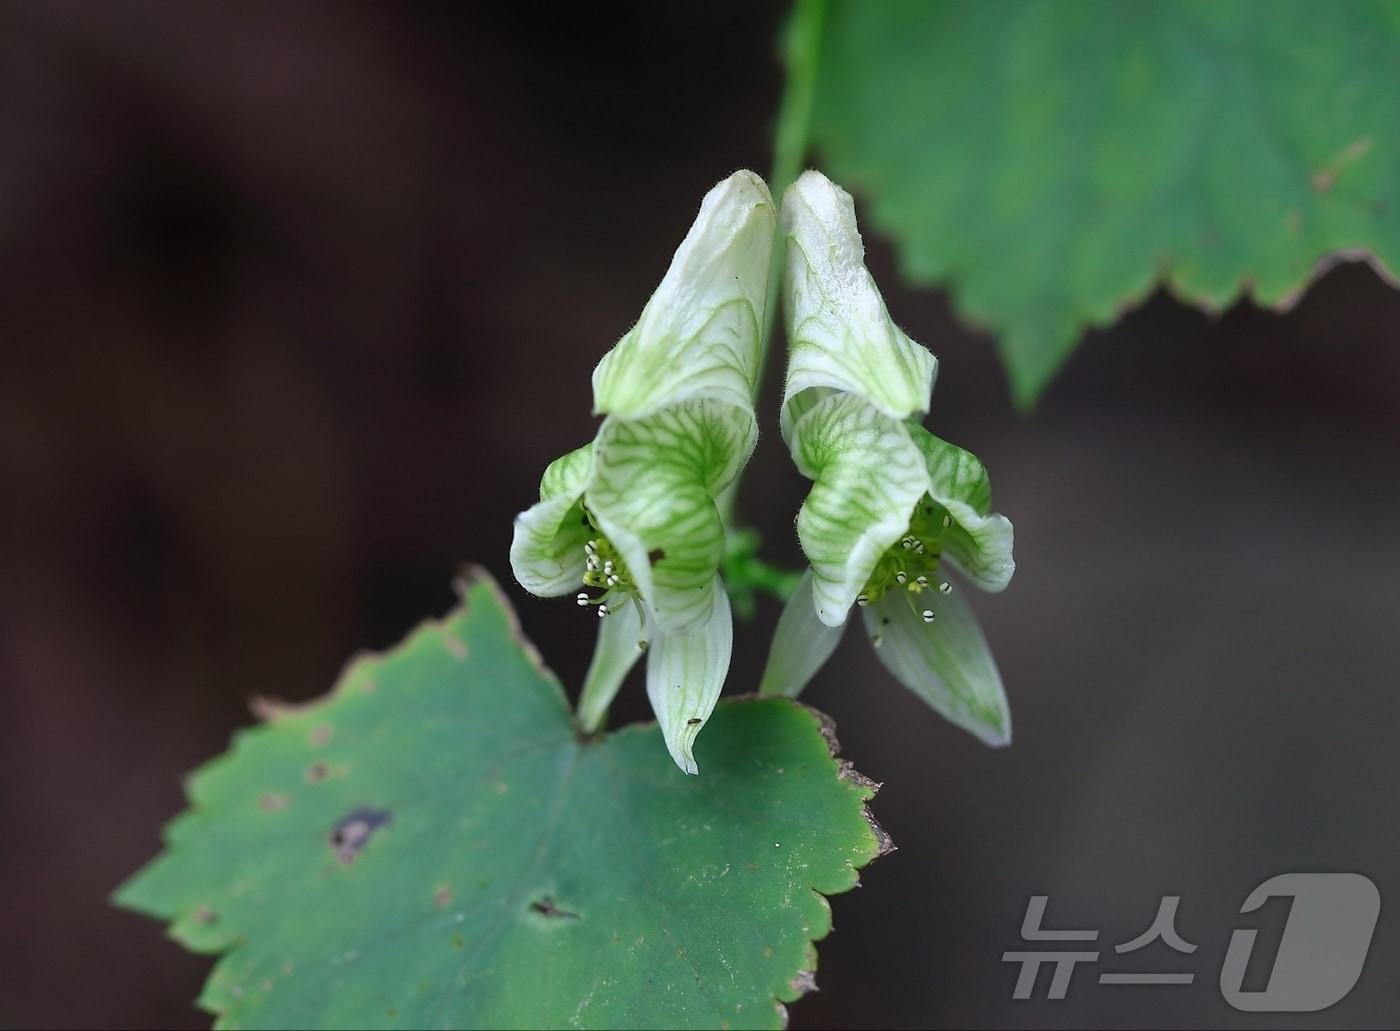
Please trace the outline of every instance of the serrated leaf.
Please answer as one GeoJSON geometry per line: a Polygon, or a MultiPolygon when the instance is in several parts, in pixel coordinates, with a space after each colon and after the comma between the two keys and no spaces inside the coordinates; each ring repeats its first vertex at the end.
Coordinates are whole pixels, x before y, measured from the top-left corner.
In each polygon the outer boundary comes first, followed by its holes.
{"type": "Polygon", "coordinates": [[[511,612],[488,579],[468,585],[462,607],[417,631],[392,652],[355,661],[330,697],[305,706],[273,708],[268,724],[239,733],[230,752],[204,766],[189,780],[190,809],[169,825],[166,851],[118,891],[118,904],[170,921],[172,935],[194,951],[222,953],[199,1001],[227,1027],[625,1027],[780,1026],[782,1006],[810,986],[813,944],[831,928],[825,895],[852,888],[859,868],[889,846],[863,809],[872,786],[835,761],[817,714],[782,698],[721,703],[696,746],[704,777],[688,777],[673,765],[656,725],[635,726],[591,740],[579,737],[558,684],[518,634],[511,612]]]}
{"type": "Polygon", "coordinates": [[[1220,3],[1203,0],[996,4],[951,0],[868,3],[834,0],[828,13],[813,115],[813,135],[832,175],[847,185],[868,191],[876,224],[898,242],[904,270],[916,282],[947,285],[962,317],[993,330],[1018,403],[1032,404],[1088,326],[1105,326],[1163,282],[1180,298],[1217,311],[1247,292],[1264,305],[1287,306],[1330,255],[1366,256],[1381,269],[1400,269],[1400,9],[1385,2],[1313,3],[1296,0],[1220,3]]]}

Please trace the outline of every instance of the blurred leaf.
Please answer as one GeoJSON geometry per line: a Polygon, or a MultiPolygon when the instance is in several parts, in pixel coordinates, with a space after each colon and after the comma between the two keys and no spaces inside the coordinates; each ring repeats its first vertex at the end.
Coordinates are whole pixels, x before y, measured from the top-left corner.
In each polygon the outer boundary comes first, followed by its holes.
{"type": "Polygon", "coordinates": [[[811,987],[815,940],[831,929],[825,894],[848,890],[887,842],[863,809],[873,786],[836,760],[818,714],[781,698],[721,704],[699,744],[703,774],[689,778],[672,764],[656,725],[635,726],[586,742],[578,738],[558,684],[523,639],[492,582],[478,577],[467,586],[463,606],[417,631],[391,653],[354,662],[330,697],[304,706],[267,706],[268,724],[238,734],[231,752],[200,769],[188,784],[192,808],[169,825],[166,851],[118,891],[119,904],[171,921],[172,935],[195,952],[222,952],[199,1001],[228,1027],[427,1026],[780,1026],[782,1006],[811,987]]]}
{"type": "Polygon", "coordinates": [[[1380,2],[1112,2],[990,4],[959,0],[860,3],[836,0],[829,11],[812,132],[834,178],[870,193],[876,223],[897,241],[905,272],[918,283],[947,283],[960,316],[995,331],[1016,401],[1031,405],[1087,327],[1108,325],[1162,281],[1180,298],[1216,312],[1247,292],[1264,305],[1287,307],[1329,256],[1365,257],[1388,269],[1400,268],[1400,5],[1380,2]]]}

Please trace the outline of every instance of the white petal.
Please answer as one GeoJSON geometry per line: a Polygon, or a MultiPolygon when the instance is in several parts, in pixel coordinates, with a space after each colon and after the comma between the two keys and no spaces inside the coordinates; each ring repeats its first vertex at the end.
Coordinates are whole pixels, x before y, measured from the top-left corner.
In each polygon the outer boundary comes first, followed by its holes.
{"type": "Polygon", "coordinates": [[[590,534],[579,503],[591,470],[593,445],[589,444],[559,458],[547,468],[541,481],[540,502],[516,518],[509,558],[514,574],[525,589],[539,596],[552,597],[572,592],[581,584],[585,566],[584,546],[590,534]]]}
{"type": "Polygon", "coordinates": [[[891,591],[863,611],[867,630],[878,643],[875,654],[897,679],[947,719],[970,732],[989,745],[1007,745],[1011,734],[1009,707],[1000,675],[980,627],[961,590],[945,595],[937,591],[925,591],[916,598],[917,607],[933,611],[933,622],[925,622],[902,591],[891,591]]]}
{"type": "Polygon", "coordinates": [[[787,602],[777,625],[758,692],[760,696],[777,695],[796,698],[828,659],[839,643],[845,627],[831,628],[817,618],[812,593],[812,577],[809,569],[803,576],[787,602]]]}
{"type": "Polygon", "coordinates": [[[815,481],[797,517],[798,536],[812,569],[814,605],[819,619],[829,627],[840,627],[884,552],[906,534],[914,508],[929,486],[922,455],[910,439],[906,425],[884,415],[854,394],[832,393],[805,412],[792,431],[792,455],[801,472],[815,481]]]}
{"type": "Polygon", "coordinates": [[[709,398],[752,409],[776,217],[768,186],[754,172],[738,171],[712,189],[704,199],[698,216],[637,323],[601,361],[592,374],[596,413],[639,419],[683,399],[709,398]]]}
{"type": "Polygon", "coordinates": [[[698,767],[693,756],[693,744],[715,706],[728,671],[732,648],[732,616],[726,589],[716,576],[710,595],[711,605],[710,617],[689,632],[680,634],[654,631],[650,642],[647,670],[647,692],[664,737],[667,748],[678,767],[688,774],[698,774],[698,767]]]}
{"type": "Polygon", "coordinates": [[[598,640],[584,683],[577,710],[577,720],[585,732],[592,733],[601,726],[611,703],[626,676],[646,649],[646,629],[640,601],[632,600],[611,611],[607,617],[599,620],[598,640]]]}
{"type": "Polygon", "coordinates": [[[594,474],[586,498],[590,512],[626,561],[633,578],[658,625],[668,632],[683,632],[709,617],[713,577],[724,554],[725,531],[713,499],[747,461],[757,436],[751,416],[735,407],[708,401],[688,401],[638,420],[607,419],[596,441],[594,474]]]}
{"type": "Polygon", "coordinates": [[[970,506],[959,501],[938,499],[947,509],[954,522],[943,538],[943,557],[983,591],[998,592],[1005,589],[1015,572],[1014,550],[1014,528],[1009,519],[999,514],[980,515],[970,506]]]}
{"type": "Polygon", "coordinates": [[[788,239],[784,288],[789,361],[784,397],[784,435],[790,426],[789,403],[804,391],[822,387],[858,394],[888,417],[901,420],[928,411],[937,362],[932,354],[901,331],[891,319],[876,284],[864,264],[864,253],[851,197],[819,172],[807,171],[788,189],[783,199],[783,230],[788,239]]]}
{"type": "Polygon", "coordinates": [[[953,522],[943,540],[943,553],[950,563],[981,589],[992,592],[1001,591],[1007,586],[1015,571],[1013,526],[1005,516],[990,512],[991,496],[989,478],[981,462],[969,452],[937,437],[921,427],[911,427],[911,438],[924,455],[929,475],[931,497],[946,508],[953,522]]]}

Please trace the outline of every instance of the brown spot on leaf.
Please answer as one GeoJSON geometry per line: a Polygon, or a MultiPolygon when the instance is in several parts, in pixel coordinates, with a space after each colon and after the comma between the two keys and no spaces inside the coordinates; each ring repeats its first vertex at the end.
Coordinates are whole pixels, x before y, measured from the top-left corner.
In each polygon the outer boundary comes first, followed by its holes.
{"type": "Polygon", "coordinates": [[[841,779],[853,784],[860,788],[869,792],[870,798],[874,796],[882,786],[882,782],[877,782],[858,771],[850,760],[842,759],[838,761],[839,775],[841,779]]]}
{"type": "Polygon", "coordinates": [[[814,708],[807,707],[808,711],[818,721],[820,733],[833,757],[840,754],[840,745],[836,735],[836,723],[830,716],[814,708]]]}
{"type": "Polygon", "coordinates": [[[318,760],[310,765],[306,771],[305,778],[309,783],[318,783],[324,781],[329,775],[330,769],[326,762],[318,760]]]}
{"type": "Polygon", "coordinates": [[[355,809],[337,823],[330,833],[329,843],[339,861],[345,865],[351,864],[367,844],[374,833],[391,822],[393,814],[387,810],[377,810],[363,807],[355,809]]]}
{"type": "Polygon", "coordinates": [[[882,827],[867,807],[862,806],[862,814],[868,823],[875,838],[877,846],[876,859],[883,857],[897,850],[892,838],[882,827]]]}
{"type": "Polygon", "coordinates": [[[464,661],[468,656],[468,649],[466,644],[450,630],[445,630],[443,636],[443,643],[446,650],[458,661],[464,661]]]}
{"type": "Polygon", "coordinates": [[[658,548],[649,552],[647,557],[649,564],[654,565],[666,557],[664,549],[658,548]]]}
{"type": "Polygon", "coordinates": [[[435,908],[439,910],[445,909],[452,902],[453,894],[451,890],[448,886],[444,885],[438,887],[434,894],[433,903],[435,908]]]}
{"type": "Polygon", "coordinates": [[[814,971],[805,970],[799,972],[789,983],[790,988],[800,996],[819,990],[816,981],[814,971]]]}
{"type": "Polygon", "coordinates": [[[210,907],[206,905],[198,905],[191,916],[195,923],[205,926],[211,925],[217,922],[218,918],[217,913],[210,907]]]}
{"type": "Polygon", "coordinates": [[[334,729],[332,725],[328,723],[323,723],[316,726],[308,733],[308,743],[313,747],[322,747],[329,743],[333,736],[334,729]]]}
{"type": "Polygon", "coordinates": [[[264,812],[270,813],[285,810],[290,804],[290,799],[284,794],[273,792],[266,792],[259,797],[259,808],[264,812]]]}
{"type": "Polygon", "coordinates": [[[545,896],[531,903],[529,908],[544,917],[555,919],[579,919],[579,914],[558,907],[551,896],[545,896]]]}

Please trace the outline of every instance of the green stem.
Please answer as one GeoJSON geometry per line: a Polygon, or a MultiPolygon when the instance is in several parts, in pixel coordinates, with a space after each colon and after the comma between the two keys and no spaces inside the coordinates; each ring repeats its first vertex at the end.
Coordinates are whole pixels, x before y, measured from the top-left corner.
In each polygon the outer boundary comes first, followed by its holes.
{"type": "MultiPolygon", "coordinates": [[[[783,50],[786,79],[774,132],[774,158],[769,184],[776,202],[780,205],[784,191],[800,174],[806,153],[825,13],[825,0],[795,0],[792,15],[786,27],[783,50]]],[[[761,338],[755,396],[757,402],[780,304],[785,254],[785,237],[780,224],[775,233],[761,338]]],[[[717,507],[727,527],[732,525],[739,480],[735,480],[717,499],[717,507]]]]}

